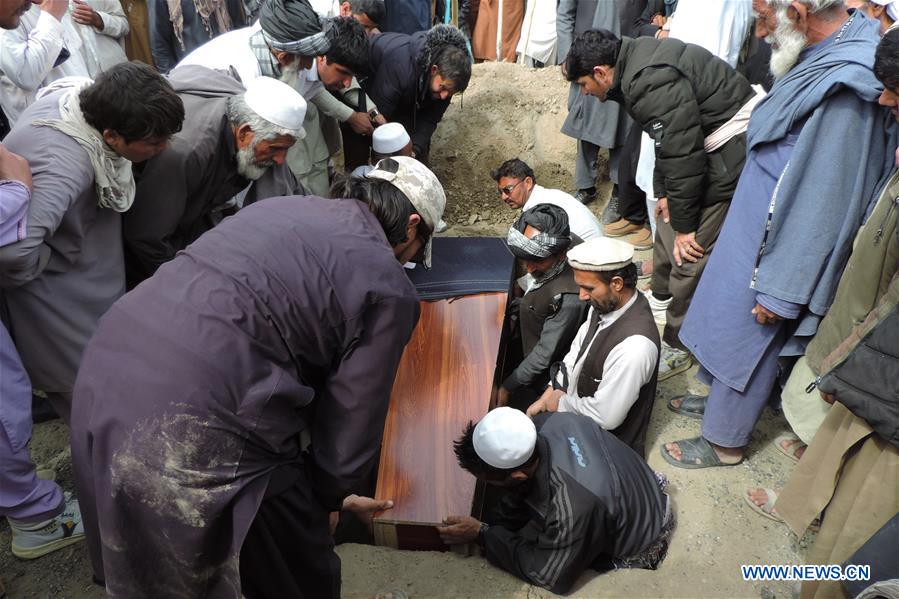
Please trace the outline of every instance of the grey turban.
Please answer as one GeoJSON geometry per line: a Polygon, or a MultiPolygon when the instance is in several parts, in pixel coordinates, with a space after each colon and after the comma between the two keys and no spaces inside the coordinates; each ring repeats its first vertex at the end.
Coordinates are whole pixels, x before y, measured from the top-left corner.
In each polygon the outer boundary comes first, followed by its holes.
{"type": "Polygon", "coordinates": [[[326,54],[330,48],[330,41],[317,14],[307,0],[267,0],[260,11],[259,18],[265,40],[273,49],[303,56],[318,56],[326,54]]]}
{"type": "Polygon", "coordinates": [[[560,207],[550,204],[539,204],[523,213],[510,228],[507,238],[507,244],[510,250],[517,258],[530,261],[540,261],[566,250],[571,245],[571,240],[567,213],[560,207]],[[530,239],[523,234],[527,224],[537,229],[541,232],[530,239]]]}

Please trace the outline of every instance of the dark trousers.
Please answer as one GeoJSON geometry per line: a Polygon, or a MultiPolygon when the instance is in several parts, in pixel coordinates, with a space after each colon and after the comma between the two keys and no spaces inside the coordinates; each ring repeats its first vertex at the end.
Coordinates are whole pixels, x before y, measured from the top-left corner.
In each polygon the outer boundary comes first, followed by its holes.
{"type": "Polygon", "coordinates": [[[694,263],[684,260],[679,267],[673,260],[673,250],[676,233],[669,223],[664,223],[661,217],[657,219],[657,229],[653,251],[654,264],[651,282],[651,288],[656,297],[668,295],[673,296],[666,312],[666,325],[663,332],[663,341],[673,347],[686,350],[679,338],[679,331],[682,325],[690,303],[708,259],[713,250],[731,202],[721,202],[702,209],[700,223],[695,235],[697,243],[705,249],[704,256],[694,263]]]}
{"type": "Polygon", "coordinates": [[[288,466],[275,471],[267,491],[243,544],[240,555],[240,575],[243,595],[249,599],[336,599],[340,598],[341,567],[340,560],[334,551],[334,541],[329,531],[329,512],[320,506],[300,466],[288,466]]]}
{"type": "Polygon", "coordinates": [[[630,122],[630,128],[624,143],[619,150],[620,154],[618,168],[618,211],[621,217],[633,223],[643,225],[650,221],[646,205],[646,194],[636,185],[636,173],[640,153],[642,129],[635,123],[630,122]]]}

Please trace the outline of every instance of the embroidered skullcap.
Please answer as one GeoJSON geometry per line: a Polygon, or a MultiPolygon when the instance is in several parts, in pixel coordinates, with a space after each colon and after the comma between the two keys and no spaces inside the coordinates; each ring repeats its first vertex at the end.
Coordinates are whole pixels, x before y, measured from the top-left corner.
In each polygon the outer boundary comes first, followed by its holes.
{"type": "Polygon", "coordinates": [[[380,126],[375,129],[372,136],[372,150],[380,154],[392,154],[401,151],[410,141],[410,137],[401,123],[391,122],[380,126]]]}
{"type": "Polygon", "coordinates": [[[539,261],[555,255],[568,248],[571,243],[568,216],[564,209],[552,204],[539,204],[523,212],[509,230],[507,237],[507,244],[511,252],[519,259],[530,261],[539,261]],[[523,233],[528,225],[533,227],[541,232],[530,238],[523,233]]]}
{"type": "MultiPolygon", "coordinates": [[[[370,179],[381,179],[389,182],[401,191],[410,202],[428,227],[434,231],[441,219],[445,208],[446,199],[443,187],[433,172],[420,162],[413,158],[404,156],[395,156],[390,158],[385,158],[374,165],[374,169],[368,172],[365,176],[370,179]],[[387,161],[393,161],[398,164],[397,172],[392,172],[386,168],[387,161]]],[[[424,248],[423,266],[427,269],[431,268],[432,238],[429,238],[424,248]]]]}
{"type": "Polygon", "coordinates": [[[525,413],[510,407],[500,407],[491,411],[478,422],[473,432],[473,446],[478,456],[491,467],[502,469],[510,469],[520,466],[528,461],[534,452],[536,441],[536,429],[534,423],[525,413]]]}
{"type": "Polygon", "coordinates": [[[297,132],[297,140],[305,137],[303,126],[307,106],[305,100],[293,87],[279,80],[269,77],[257,77],[248,83],[244,98],[248,107],[260,117],[281,128],[297,132]]]}
{"type": "Polygon", "coordinates": [[[588,240],[575,247],[568,252],[568,261],[571,267],[578,270],[599,271],[614,271],[625,267],[633,262],[634,247],[629,243],[616,239],[602,237],[588,240]]]}

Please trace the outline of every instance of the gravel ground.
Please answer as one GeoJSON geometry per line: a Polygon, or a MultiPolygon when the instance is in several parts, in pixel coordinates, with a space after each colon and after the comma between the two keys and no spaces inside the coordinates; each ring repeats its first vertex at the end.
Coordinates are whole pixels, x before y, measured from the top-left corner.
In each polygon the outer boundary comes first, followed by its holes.
{"type": "MultiPolygon", "coordinates": [[[[798,539],[783,525],[755,515],[745,504],[741,495],[747,486],[781,487],[787,480],[793,464],[770,444],[787,426],[782,416],[767,411],[758,426],[747,459],[740,466],[707,470],[682,470],[671,467],[660,457],[659,446],[664,442],[699,435],[699,422],[675,415],[665,408],[665,401],[678,394],[705,390],[693,377],[695,368],[660,384],[647,441],[649,465],[668,474],[677,506],[678,526],[667,558],[658,571],[619,571],[601,575],[586,572],[570,596],[579,597],[791,597],[791,584],[743,582],[740,564],[799,564],[811,538],[798,539]]],[[[575,142],[558,133],[566,112],[567,86],[557,69],[531,70],[513,64],[478,64],[463,102],[455,98],[435,136],[432,164],[447,189],[449,236],[503,235],[516,215],[499,201],[488,171],[515,155],[532,164],[542,185],[571,190],[575,142]]],[[[346,597],[367,598],[382,590],[403,590],[411,597],[458,598],[510,597],[517,598],[549,597],[553,594],[524,583],[490,565],[481,557],[463,557],[450,553],[410,552],[350,544],[337,547],[343,562],[343,590],[346,597]]],[[[104,592],[91,583],[89,562],[83,543],[31,562],[20,562],[9,553],[9,530],[4,519],[0,525],[0,568],[10,598],[100,598],[104,592]]],[[[67,428],[58,421],[36,425],[31,447],[37,464],[53,466],[64,489],[72,489],[67,428]]],[[[599,186],[602,199],[590,207],[599,215],[612,186],[606,181],[599,186]]],[[[606,162],[601,159],[599,169],[601,179],[606,162]]],[[[641,252],[639,258],[649,258],[652,252],[641,252]]]]}

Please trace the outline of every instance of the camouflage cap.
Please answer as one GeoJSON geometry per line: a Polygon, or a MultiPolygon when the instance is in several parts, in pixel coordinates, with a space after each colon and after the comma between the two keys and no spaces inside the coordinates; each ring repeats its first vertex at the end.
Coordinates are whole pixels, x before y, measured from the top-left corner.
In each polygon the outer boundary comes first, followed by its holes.
{"type": "MultiPolygon", "coordinates": [[[[441,184],[434,173],[423,164],[414,158],[402,156],[394,156],[380,161],[365,176],[371,179],[381,179],[389,182],[400,190],[412,204],[429,228],[434,231],[442,217],[446,202],[445,194],[441,184]],[[386,160],[393,160],[400,166],[395,173],[378,167],[386,160]]],[[[423,266],[428,270],[431,266],[432,241],[430,238],[424,248],[423,266]]]]}

